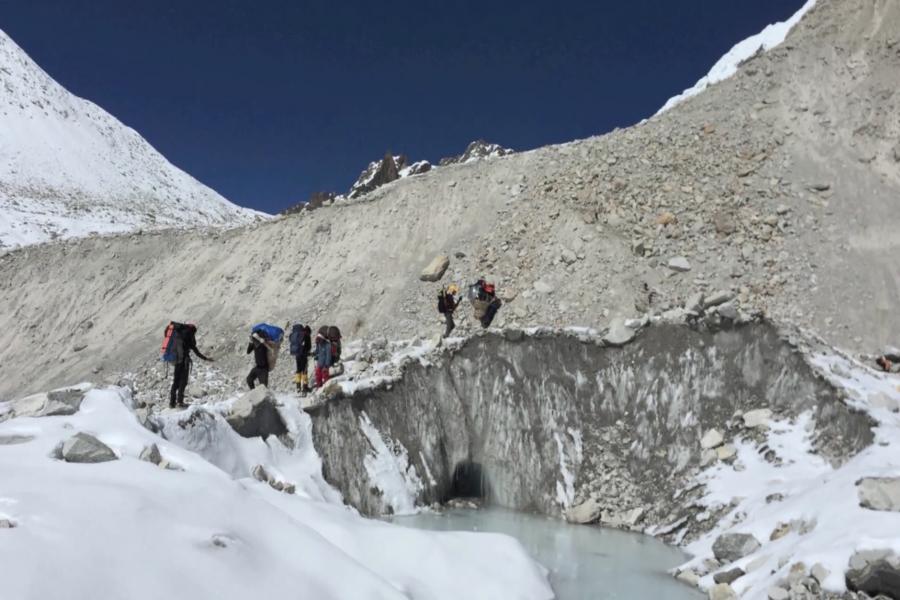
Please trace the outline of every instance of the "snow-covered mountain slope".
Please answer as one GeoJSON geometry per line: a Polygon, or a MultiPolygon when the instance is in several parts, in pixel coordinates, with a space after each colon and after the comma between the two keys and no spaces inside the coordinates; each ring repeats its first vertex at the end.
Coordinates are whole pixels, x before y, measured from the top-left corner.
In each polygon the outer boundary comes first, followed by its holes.
{"type": "Polygon", "coordinates": [[[168,599],[219,598],[409,599],[506,598],[541,600],[553,597],[544,570],[514,539],[498,534],[425,532],[359,517],[322,478],[319,459],[311,443],[309,417],[289,398],[278,410],[289,423],[289,432],[283,436],[245,438],[238,435],[213,407],[194,406],[189,411],[163,414],[156,423],[167,433],[165,438],[142,427],[129,407],[131,396],[127,389],[111,388],[66,393],[78,407],[49,416],[17,416],[0,424],[0,468],[3,484],[0,494],[0,564],[4,565],[0,597],[11,600],[54,598],[85,600],[89,598],[168,599]],[[258,474],[259,466],[290,488],[280,490],[251,476],[251,465],[258,474]],[[58,445],[78,435],[89,442],[76,447],[58,445]],[[49,565],[66,565],[48,576],[49,565]]]}
{"type": "Polygon", "coordinates": [[[57,83],[34,62],[4,32],[0,31],[0,201],[0,247],[39,243],[58,237],[77,237],[94,233],[120,232],[153,228],[238,225],[252,221],[264,215],[237,206],[171,164],[137,133],[91,102],[74,96],[57,83]]]}

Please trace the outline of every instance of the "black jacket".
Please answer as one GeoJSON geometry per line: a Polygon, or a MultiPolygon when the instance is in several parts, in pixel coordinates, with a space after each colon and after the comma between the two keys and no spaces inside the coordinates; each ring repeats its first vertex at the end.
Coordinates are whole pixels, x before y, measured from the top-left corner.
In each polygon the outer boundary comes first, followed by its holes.
{"type": "Polygon", "coordinates": [[[180,334],[182,338],[182,351],[180,357],[181,363],[186,363],[190,361],[190,352],[192,351],[200,358],[207,361],[210,359],[202,354],[197,347],[196,342],[195,333],[190,327],[186,327],[180,334]]]}
{"type": "Polygon", "coordinates": [[[268,350],[265,344],[255,339],[252,339],[248,345],[246,353],[247,354],[253,353],[256,367],[269,371],[268,350]]]}

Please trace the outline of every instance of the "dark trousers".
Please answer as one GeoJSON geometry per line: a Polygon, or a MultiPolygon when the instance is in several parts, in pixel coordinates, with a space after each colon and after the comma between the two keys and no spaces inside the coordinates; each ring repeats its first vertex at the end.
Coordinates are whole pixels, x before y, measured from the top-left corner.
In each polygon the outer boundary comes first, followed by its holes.
{"type": "Polygon", "coordinates": [[[176,363],[174,367],[174,372],[172,385],[170,391],[170,405],[178,404],[183,404],[185,390],[188,382],[191,364],[189,360],[182,363],[176,363]]]}
{"type": "Polygon", "coordinates": [[[268,387],[268,377],[269,371],[260,367],[254,367],[247,376],[246,382],[251,390],[255,388],[255,381],[257,381],[264,386],[268,387]]]}
{"type": "Polygon", "coordinates": [[[444,313],[445,320],[446,326],[444,334],[445,338],[449,336],[451,332],[455,329],[455,324],[452,312],[448,312],[450,311],[444,313]]]}
{"type": "Polygon", "coordinates": [[[491,302],[486,311],[484,316],[480,320],[483,328],[488,328],[492,322],[502,304],[501,300],[495,297],[491,302]]]}

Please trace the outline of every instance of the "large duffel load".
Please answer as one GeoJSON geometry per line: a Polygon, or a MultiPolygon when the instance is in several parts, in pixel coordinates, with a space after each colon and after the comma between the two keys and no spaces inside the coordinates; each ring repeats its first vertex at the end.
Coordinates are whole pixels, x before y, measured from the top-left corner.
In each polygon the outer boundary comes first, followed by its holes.
{"type": "Polygon", "coordinates": [[[253,326],[251,332],[251,336],[254,336],[266,346],[269,370],[273,369],[277,361],[281,344],[284,338],[284,329],[267,323],[260,323],[253,326]]]}

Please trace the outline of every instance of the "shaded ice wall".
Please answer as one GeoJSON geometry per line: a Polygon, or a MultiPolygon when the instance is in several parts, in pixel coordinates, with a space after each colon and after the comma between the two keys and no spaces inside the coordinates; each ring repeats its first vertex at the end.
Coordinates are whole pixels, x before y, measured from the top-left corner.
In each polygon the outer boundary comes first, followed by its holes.
{"type": "Polygon", "coordinates": [[[710,428],[726,432],[735,412],[769,406],[782,419],[810,410],[816,424],[816,447],[827,458],[838,462],[872,442],[869,418],[848,409],[834,389],[812,371],[800,354],[765,323],[711,331],[672,325],[652,325],[624,348],[603,347],[599,342],[561,334],[527,335],[518,331],[491,333],[467,340],[459,350],[447,350],[434,365],[408,365],[401,381],[379,389],[364,390],[311,409],[314,442],[322,458],[325,478],[340,489],[347,501],[369,515],[408,510],[411,505],[446,500],[462,467],[471,463],[484,479],[490,504],[557,515],[590,490],[608,505],[625,509],[640,506],[658,523],[674,517],[676,491],[682,490],[700,462],[700,438],[710,428]]]}

